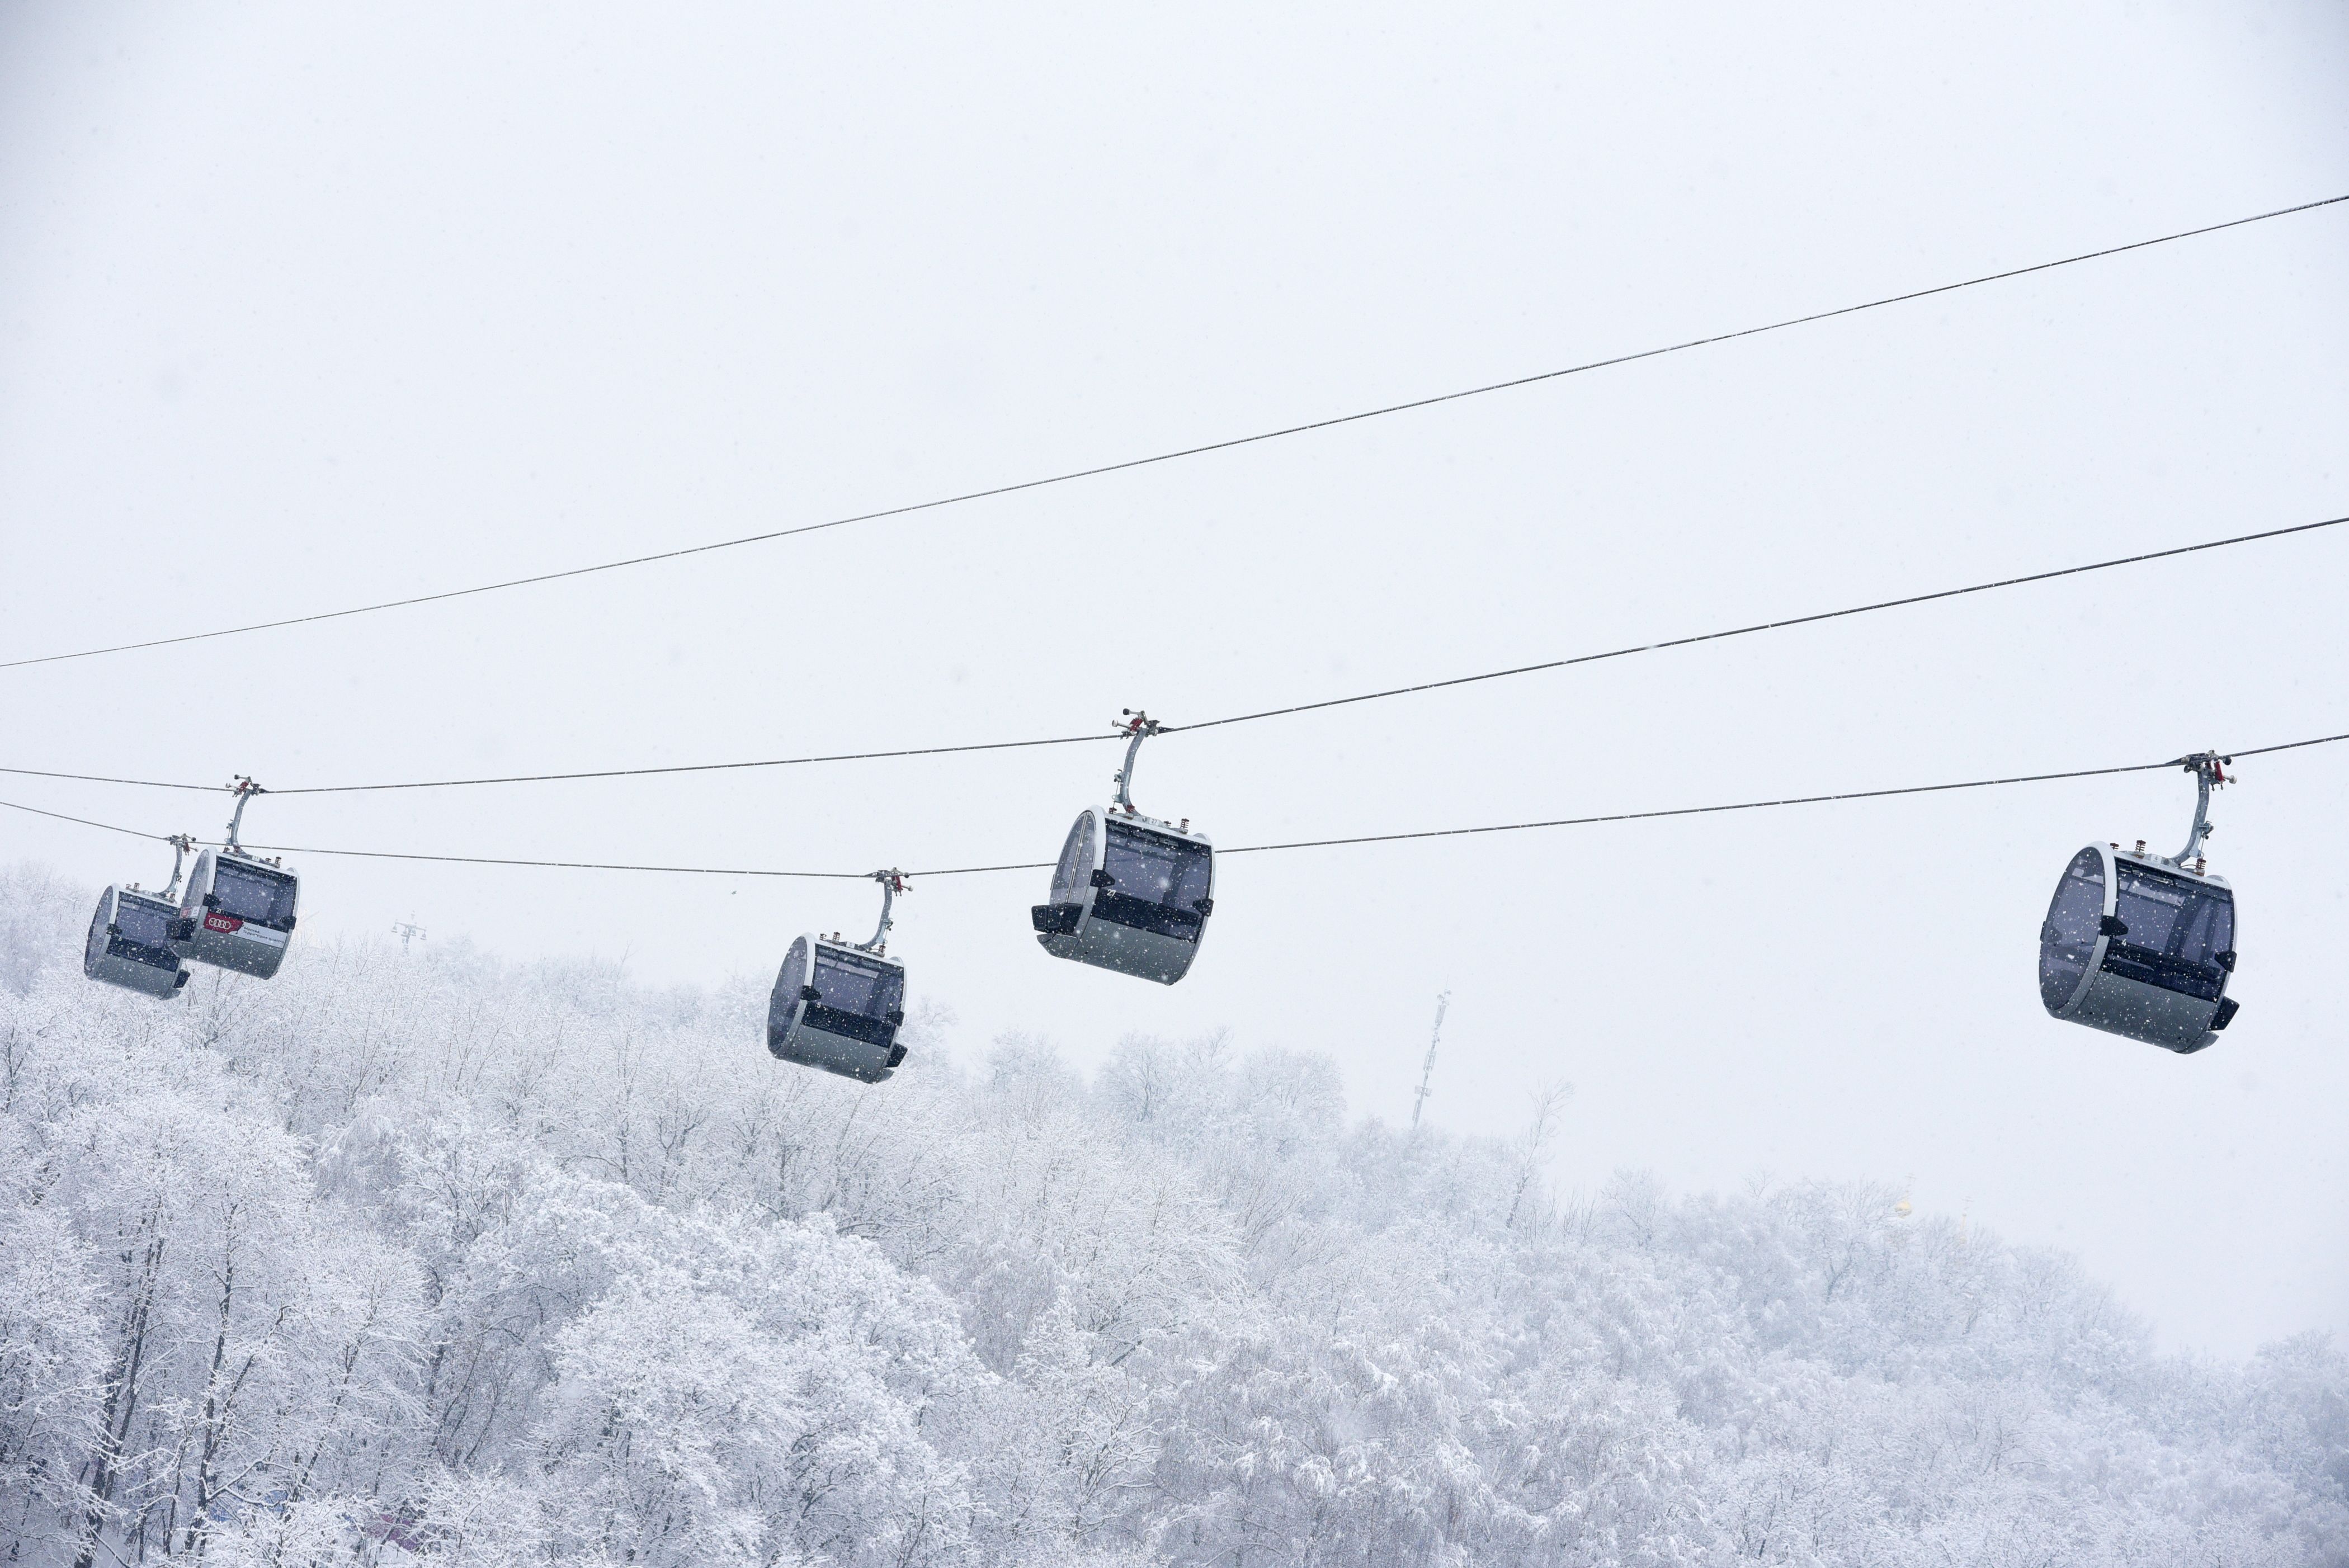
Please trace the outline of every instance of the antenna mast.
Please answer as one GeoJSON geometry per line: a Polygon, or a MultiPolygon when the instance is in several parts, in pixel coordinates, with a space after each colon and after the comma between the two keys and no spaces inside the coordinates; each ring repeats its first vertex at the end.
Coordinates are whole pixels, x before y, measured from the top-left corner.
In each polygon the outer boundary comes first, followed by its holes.
{"type": "Polygon", "coordinates": [[[1422,1079],[1415,1095],[1412,1128],[1414,1132],[1419,1126],[1425,1100],[1432,1095],[1431,1080],[1440,1038],[1441,1026],[1448,1006],[1449,995],[1447,991],[1439,995],[1430,1045],[1424,1062],[1422,1079]]]}

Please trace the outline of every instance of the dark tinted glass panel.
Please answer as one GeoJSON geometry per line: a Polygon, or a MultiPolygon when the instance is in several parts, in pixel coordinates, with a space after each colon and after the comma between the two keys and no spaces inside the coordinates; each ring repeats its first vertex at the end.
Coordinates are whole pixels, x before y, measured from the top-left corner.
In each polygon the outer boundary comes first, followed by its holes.
{"type": "Polygon", "coordinates": [[[1195,913],[1196,901],[1208,896],[1212,854],[1207,846],[1147,832],[1113,821],[1109,824],[1104,869],[1110,873],[1115,892],[1127,897],[1195,913]]]}
{"type": "Polygon", "coordinates": [[[2231,894],[2194,880],[2124,864],[2118,869],[2118,916],[2128,928],[2127,944],[2192,964],[2209,963],[2232,944],[2231,894]]]}
{"type": "Polygon", "coordinates": [[[2231,895],[2206,889],[2192,903],[2186,917],[2178,924],[2177,934],[2177,955],[2186,961],[2198,964],[2215,963],[2218,954],[2233,949],[2233,918],[2231,895]]]}
{"type": "Polygon", "coordinates": [[[219,900],[219,912],[266,925],[281,924],[295,915],[295,879],[273,870],[247,865],[223,856],[216,861],[212,892],[219,900]]]}
{"type": "Polygon", "coordinates": [[[142,945],[160,948],[168,944],[171,912],[162,907],[138,903],[124,897],[119,901],[114,923],[121,938],[142,945]]]}
{"type": "Polygon", "coordinates": [[[2208,1000],[2218,1000],[2223,990],[2226,973],[2217,965],[2190,964],[2150,950],[2134,947],[2124,940],[2116,940],[2108,946],[2102,971],[2149,985],[2208,1000]]]}
{"type": "Polygon", "coordinates": [[[823,1006],[837,1012],[854,1014],[874,1019],[885,1018],[888,1011],[903,1009],[904,972],[893,965],[843,955],[826,950],[819,955],[813,983],[823,1006]]]}
{"type": "Polygon", "coordinates": [[[2105,892],[2101,856],[2094,850],[2084,850],[2068,866],[2050,906],[2041,947],[2039,975],[2044,1004],[2052,1009],[2064,1006],[2077,987],[2096,941],[2105,892]]]}
{"type": "Polygon", "coordinates": [[[802,941],[796,941],[787,951],[775,985],[775,995],[788,1003],[797,997],[798,991],[806,983],[807,965],[807,944],[802,941]]]}
{"type": "Polygon", "coordinates": [[[2208,999],[2217,999],[2223,992],[2227,972],[2217,963],[2217,955],[2233,946],[2231,893],[2188,877],[2123,863],[2118,872],[2118,916],[2129,930],[2108,946],[2105,970],[2167,989],[2208,999]]]}
{"type": "Polygon", "coordinates": [[[1196,912],[1162,905],[1148,900],[1128,897],[1113,890],[1102,890],[1095,894],[1092,918],[1187,941],[1196,941],[1204,921],[1196,912]]]}
{"type": "Polygon", "coordinates": [[[782,1051],[795,1017],[800,991],[806,982],[809,943],[803,938],[794,941],[784,955],[771,998],[767,1024],[767,1036],[770,1050],[782,1051]]]}
{"type": "Polygon", "coordinates": [[[1093,814],[1086,812],[1081,814],[1069,834],[1053,875],[1050,896],[1053,903],[1075,902],[1080,899],[1091,869],[1093,814]]]}
{"type": "Polygon", "coordinates": [[[835,1009],[820,1003],[808,1005],[802,1016],[802,1027],[814,1029],[885,1049],[893,1043],[896,1028],[883,1018],[867,1016],[860,1013],[835,1009]]]}

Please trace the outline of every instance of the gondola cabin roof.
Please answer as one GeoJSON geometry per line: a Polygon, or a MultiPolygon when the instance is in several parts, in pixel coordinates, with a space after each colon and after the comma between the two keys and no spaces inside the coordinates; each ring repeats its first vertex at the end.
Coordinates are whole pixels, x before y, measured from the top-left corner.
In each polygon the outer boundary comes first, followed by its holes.
{"type": "Polygon", "coordinates": [[[1212,840],[1205,830],[1188,826],[1185,819],[1183,823],[1171,822],[1108,806],[1094,809],[1105,822],[1160,834],[1181,841],[1212,848],[1212,840]]]}
{"type": "Polygon", "coordinates": [[[2177,878],[2192,885],[2213,887],[2231,894],[2231,885],[2225,878],[2213,872],[2195,871],[2190,863],[2183,867],[2152,851],[2129,849],[2107,841],[2116,861],[2142,870],[2177,878]]]}
{"type": "Polygon", "coordinates": [[[900,962],[825,934],[807,933],[793,941],[785,953],[770,999],[766,1034],[769,1051],[780,1058],[874,1084],[889,1078],[906,1054],[896,1035],[904,1021],[905,965],[900,962]]]}

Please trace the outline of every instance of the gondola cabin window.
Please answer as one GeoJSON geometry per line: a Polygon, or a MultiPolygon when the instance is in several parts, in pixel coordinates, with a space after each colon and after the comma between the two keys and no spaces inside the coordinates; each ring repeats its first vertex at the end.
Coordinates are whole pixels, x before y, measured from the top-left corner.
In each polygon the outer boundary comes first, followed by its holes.
{"type": "Polygon", "coordinates": [[[118,902],[113,923],[119,939],[140,947],[160,952],[169,950],[173,913],[169,906],[125,898],[118,902]]]}
{"type": "Polygon", "coordinates": [[[243,865],[224,854],[215,861],[212,889],[220,914],[273,928],[283,928],[294,914],[297,889],[293,879],[270,871],[243,865]]]}
{"type": "Polygon", "coordinates": [[[2097,940],[2105,893],[2101,854],[2094,849],[2082,850],[2067,868],[2049,912],[2048,928],[2044,934],[2039,973],[2044,1002],[2050,1009],[2064,1007],[2078,988],[2097,940]]]}
{"type": "Polygon", "coordinates": [[[904,972],[895,965],[864,962],[827,949],[821,956],[814,984],[819,995],[820,1006],[874,1019],[885,1019],[893,1013],[903,1012],[904,972]]]}
{"type": "Polygon", "coordinates": [[[1116,892],[1166,907],[1195,913],[1197,902],[1208,896],[1211,852],[1206,846],[1151,833],[1112,821],[1104,865],[1116,892]]]}
{"type": "Polygon", "coordinates": [[[2231,893],[2181,877],[2124,862],[2117,867],[2117,917],[2127,928],[2107,957],[2106,969],[2168,989],[2204,998],[2218,998],[2227,979],[2219,956],[2231,949],[2234,934],[2231,893]]]}

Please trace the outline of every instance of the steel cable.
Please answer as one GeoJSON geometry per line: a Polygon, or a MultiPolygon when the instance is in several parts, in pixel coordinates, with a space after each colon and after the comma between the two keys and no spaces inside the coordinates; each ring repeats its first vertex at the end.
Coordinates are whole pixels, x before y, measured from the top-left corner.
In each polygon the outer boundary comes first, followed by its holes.
{"type": "MultiPolygon", "coordinates": [[[[1470,675],[1161,727],[1161,736],[1217,727],[1549,671],[1881,612],[2339,527],[2349,521],[2343,516],[1957,587],[1470,675]]],[[[949,755],[1088,743],[1118,738],[1114,732],[766,759],[429,780],[285,788],[266,791],[282,795],[336,794],[698,773],[949,755]]],[[[0,767],[0,774],[209,792],[230,787],[0,767]]]]}
{"type": "Polygon", "coordinates": [[[2344,194],[1851,304],[1448,392],[1140,457],[785,529],[482,584],[254,624],[64,653],[0,661],[0,669],[18,668],[215,639],[415,606],[630,568],[916,513],[1175,461],[1543,383],[1585,373],[1783,330],[2044,272],[2349,202],[2344,194]]]}
{"type": "MultiPolygon", "coordinates": [[[[1902,797],[2164,770],[2180,767],[2182,758],[2161,761],[1770,799],[1702,806],[1659,809],[1456,828],[1422,830],[1221,848],[1218,856],[1278,852],[1671,819],[1902,797]]],[[[864,881],[870,872],[823,872],[724,867],[698,867],[446,855],[262,844],[246,847],[281,855],[330,856],[435,863],[714,876],[864,881]]],[[[905,872],[909,879],[1050,870],[1054,861],[933,868],[905,872]]],[[[1,807],[163,843],[170,837],[2,800],[1,807]]],[[[2349,732],[2223,753],[2230,759],[2349,741],[2349,732]]],[[[219,847],[218,841],[197,841],[208,847],[219,847]]]]}

